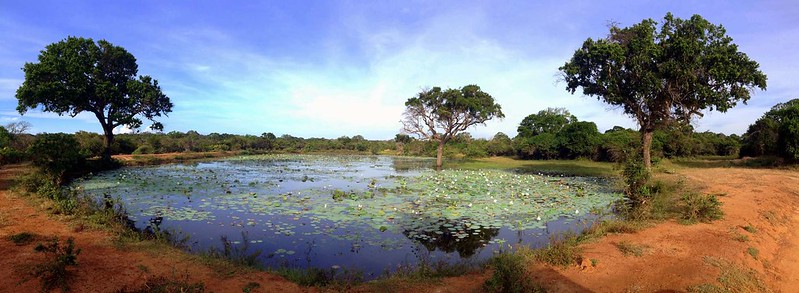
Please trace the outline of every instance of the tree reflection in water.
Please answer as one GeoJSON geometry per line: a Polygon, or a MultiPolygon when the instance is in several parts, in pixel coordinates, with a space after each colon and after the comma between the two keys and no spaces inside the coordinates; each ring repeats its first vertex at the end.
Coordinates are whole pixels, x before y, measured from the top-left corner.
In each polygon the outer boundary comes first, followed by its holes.
{"type": "Polygon", "coordinates": [[[403,231],[403,234],[410,239],[416,241],[421,244],[429,251],[439,250],[448,253],[457,251],[460,257],[466,259],[474,255],[478,250],[486,245],[492,238],[497,236],[499,232],[499,228],[486,228],[473,223],[468,219],[451,220],[443,218],[437,218],[435,219],[424,219],[418,220],[415,224],[416,229],[407,229],[403,231]]]}

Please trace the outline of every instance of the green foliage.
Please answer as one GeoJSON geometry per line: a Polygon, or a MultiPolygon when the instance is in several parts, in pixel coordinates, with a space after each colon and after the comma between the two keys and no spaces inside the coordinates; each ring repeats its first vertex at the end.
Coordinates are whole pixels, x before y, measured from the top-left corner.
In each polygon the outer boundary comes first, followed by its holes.
{"type": "Polygon", "coordinates": [[[4,127],[0,126],[0,148],[10,147],[13,138],[9,131],[4,127]]]}
{"type": "Polygon", "coordinates": [[[573,159],[578,158],[592,158],[596,152],[601,139],[595,123],[580,121],[565,125],[557,134],[557,139],[560,146],[562,157],[573,159]]]}
{"type": "Polygon", "coordinates": [[[743,226],[742,228],[746,231],[750,233],[754,234],[758,232],[758,229],[752,225],[751,224],[747,224],[747,226],[743,226]]]}
{"type": "Polygon", "coordinates": [[[78,266],[77,257],[81,251],[80,249],[75,249],[73,238],[68,238],[66,242],[66,246],[60,246],[57,238],[53,238],[46,243],[37,245],[33,250],[45,254],[45,261],[34,266],[31,275],[39,279],[41,283],[41,291],[46,292],[58,287],[67,292],[69,288],[69,282],[72,277],[72,273],[67,268],[71,266],[78,266]]]}
{"type": "Polygon", "coordinates": [[[682,219],[690,223],[696,222],[697,221],[705,223],[720,219],[724,216],[721,207],[722,204],[715,195],[709,194],[704,195],[695,193],[689,193],[683,196],[683,202],[684,202],[682,214],[682,219]]]}
{"type": "Polygon", "coordinates": [[[651,199],[651,191],[647,184],[649,181],[651,175],[644,163],[639,156],[629,156],[624,164],[623,177],[625,184],[625,193],[630,201],[632,207],[636,208],[647,204],[648,200],[651,199]]]}
{"type": "Polygon", "coordinates": [[[0,165],[10,164],[13,163],[17,163],[27,159],[27,155],[23,152],[17,150],[13,148],[5,146],[0,148],[0,165]]]}
{"type": "Polygon", "coordinates": [[[494,156],[509,156],[514,154],[513,148],[512,141],[507,135],[501,132],[499,132],[487,143],[485,152],[489,155],[494,156]]]}
{"type": "Polygon", "coordinates": [[[60,185],[66,182],[67,178],[67,173],[83,167],[85,159],[80,150],[79,145],[72,135],[60,133],[54,134],[40,134],[28,150],[32,155],[34,165],[45,174],[49,176],[54,184],[60,185]]]}
{"type": "Polygon", "coordinates": [[[722,26],[712,24],[697,14],[684,20],[667,13],[658,31],[655,20],[647,19],[629,27],[621,28],[612,24],[608,37],[596,40],[588,39],[560,69],[567,84],[566,89],[573,94],[580,87],[584,95],[593,96],[613,106],[623,108],[624,112],[638,121],[643,139],[645,165],[649,168],[649,149],[652,132],[677,120],[689,121],[691,117],[706,109],[724,112],[733,107],[740,101],[745,102],[749,99],[753,88],[766,89],[766,75],[759,70],[759,64],[740,51],[722,26]]]}
{"type": "Polygon", "coordinates": [[[26,63],[23,68],[25,80],[16,93],[18,104],[17,110],[23,115],[27,110],[42,106],[44,111],[75,116],[84,111],[92,113],[97,117],[106,137],[105,152],[105,159],[110,161],[110,151],[113,140],[113,129],[119,126],[126,125],[137,129],[143,124],[142,117],[153,121],[152,129],[161,130],[163,125],[153,119],[170,112],[173,105],[167,96],[163,94],[157,81],[148,76],[137,76],[138,68],[135,57],[123,48],[102,40],[95,43],[92,39],[69,37],[61,41],[49,45],[38,55],[38,63],[26,63]]]}
{"type": "Polygon", "coordinates": [[[605,132],[601,137],[601,141],[596,158],[601,161],[618,162],[624,162],[627,157],[627,154],[632,152],[633,150],[640,149],[640,134],[636,131],[629,129],[625,129],[617,126],[612,129],[605,132]]]}
{"type": "Polygon", "coordinates": [[[546,110],[542,110],[535,114],[530,114],[521,121],[517,129],[518,136],[525,137],[531,137],[545,133],[555,134],[561,131],[566,126],[577,121],[577,118],[564,108],[547,108],[546,110]]]}
{"type": "Polygon", "coordinates": [[[740,152],[740,156],[779,156],[786,160],[793,162],[799,161],[799,99],[793,99],[793,100],[775,105],[759,119],[754,124],[750,125],[743,137],[743,141],[740,152]]]}
{"type": "Polygon", "coordinates": [[[139,154],[150,154],[154,153],[154,148],[151,146],[147,144],[144,144],[140,146],[135,150],[134,150],[132,154],[136,155],[139,154]]]}
{"type": "Polygon", "coordinates": [[[545,292],[544,288],[539,285],[534,283],[530,277],[527,267],[527,262],[522,254],[516,253],[502,253],[492,258],[490,264],[493,271],[491,276],[484,284],[482,289],[486,292],[545,292]]]}
{"type": "Polygon", "coordinates": [[[574,263],[578,257],[579,251],[577,246],[582,239],[572,231],[564,233],[559,238],[555,237],[551,238],[547,247],[541,248],[533,251],[532,255],[535,260],[557,266],[565,267],[574,263]]]}

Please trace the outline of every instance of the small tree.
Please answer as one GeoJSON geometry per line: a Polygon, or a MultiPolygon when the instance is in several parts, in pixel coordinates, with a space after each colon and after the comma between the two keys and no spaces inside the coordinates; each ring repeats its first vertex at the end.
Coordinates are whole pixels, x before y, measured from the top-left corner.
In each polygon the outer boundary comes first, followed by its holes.
{"type": "Polygon", "coordinates": [[[123,125],[133,128],[142,127],[142,117],[154,122],[151,128],[157,130],[163,129],[162,125],[153,119],[170,112],[173,105],[168,97],[163,94],[157,81],[148,76],[137,76],[138,67],[135,58],[123,48],[102,40],[95,43],[92,39],[69,37],[67,39],[48,45],[38,56],[38,63],[26,63],[23,68],[25,80],[15,94],[19,102],[17,110],[22,114],[41,105],[46,112],[53,112],[59,115],[67,114],[73,117],[83,112],[92,113],[100,122],[105,138],[104,160],[110,161],[112,144],[114,138],[113,129],[123,125]]]}
{"type": "Polygon", "coordinates": [[[458,89],[452,89],[442,90],[439,86],[421,92],[414,97],[407,100],[405,104],[406,108],[402,122],[404,133],[417,135],[422,138],[438,142],[436,167],[440,169],[442,165],[443,148],[445,144],[459,133],[477,124],[484,124],[495,117],[504,118],[500,105],[495,102],[492,96],[484,92],[476,85],[468,85],[458,89]]]}
{"type": "Polygon", "coordinates": [[[642,140],[642,158],[647,169],[651,168],[650,150],[654,131],[676,120],[690,121],[693,116],[702,116],[702,110],[715,110],[724,112],[741,101],[745,103],[755,87],[766,89],[766,75],[759,70],[759,65],[739,50],[722,26],[712,24],[697,14],[685,21],[674,17],[668,12],[658,32],[655,21],[648,19],[630,27],[622,28],[612,25],[608,37],[594,41],[589,38],[560,69],[567,84],[566,89],[572,93],[581,87],[584,95],[594,96],[608,104],[622,108],[625,113],[635,118],[639,124],[642,140]]]}

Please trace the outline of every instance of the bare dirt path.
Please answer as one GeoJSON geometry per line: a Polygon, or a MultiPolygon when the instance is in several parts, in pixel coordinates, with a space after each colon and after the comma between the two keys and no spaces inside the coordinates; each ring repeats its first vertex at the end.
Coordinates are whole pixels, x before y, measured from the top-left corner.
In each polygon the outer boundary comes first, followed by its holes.
{"type": "MultiPolygon", "coordinates": [[[[677,176],[702,186],[704,193],[721,194],[725,218],[710,224],[683,225],[673,221],[662,223],[634,234],[609,235],[596,242],[583,245],[583,257],[598,260],[598,266],[584,270],[577,267],[559,268],[536,264],[531,275],[551,292],[683,292],[694,286],[705,284],[746,292],[758,291],[799,292],[799,171],[718,168],[714,169],[682,169],[677,176]],[[642,256],[623,255],[618,246],[621,242],[645,248],[642,256]]],[[[120,289],[139,289],[150,277],[163,276],[175,279],[185,278],[188,282],[202,282],[212,292],[240,292],[249,282],[257,282],[261,286],[252,292],[308,292],[316,289],[301,287],[264,272],[249,272],[225,278],[180,251],[173,250],[153,252],[137,249],[119,249],[112,243],[113,235],[100,231],[85,230],[78,232],[68,224],[7,190],[9,179],[20,171],[18,167],[0,168],[0,252],[0,292],[29,292],[38,290],[38,280],[18,284],[25,276],[23,268],[40,260],[42,256],[33,252],[34,243],[17,247],[7,236],[22,232],[31,232],[42,236],[74,237],[76,246],[82,249],[72,285],[73,292],[114,292],[120,289]]],[[[358,291],[388,290],[410,292],[477,292],[488,275],[483,273],[446,279],[437,285],[410,284],[389,288],[367,285],[352,289],[358,291]]]]}
{"type": "Polygon", "coordinates": [[[33,247],[42,240],[23,245],[17,246],[7,237],[22,232],[34,233],[43,237],[57,236],[63,244],[66,238],[74,236],[75,246],[82,250],[78,257],[78,266],[74,268],[74,278],[70,284],[72,292],[116,292],[120,290],[134,290],[145,289],[144,285],[148,279],[160,277],[192,283],[203,282],[208,292],[240,292],[251,282],[256,282],[261,286],[251,292],[306,292],[314,290],[301,287],[276,276],[263,272],[251,272],[228,277],[221,276],[184,253],[175,249],[159,249],[152,251],[144,249],[129,249],[119,248],[112,243],[113,235],[102,231],[76,229],[64,221],[38,207],[32,206],[32,201],[18,196],[8,190],[11,179],[22,171],[20,166],[4,166],[0,172],[0,257],[0,292],[35,292],[39,290],[39,281],[35,279],[22,283],[31,264],[40,263],[44,256],[34,252],[33,247]]]}

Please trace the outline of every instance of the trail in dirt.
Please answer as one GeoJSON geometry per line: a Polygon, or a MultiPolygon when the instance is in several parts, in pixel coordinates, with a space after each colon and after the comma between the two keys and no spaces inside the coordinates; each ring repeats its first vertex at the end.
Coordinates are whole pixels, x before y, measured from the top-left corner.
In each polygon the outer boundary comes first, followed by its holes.
{"type": "Polygon", "coordinates": [[[82,249],[77,258],[79,265],[72,270],[75,278],[69,283],[73,292],[116,292],[123,289],[129,290],[140,289],[150,278],[161,277],[193,283],[202,282],[208,291],[219,292],[239,292],[251,282],[256,282],[261,286],[251,292],[311,292],[314,288],[303,288],[280,277],[263,272],[253,272],[224,277],[198,262],[177,249],[160,249],[148,252],[146,249],[118,248],[111,242],[114,236],[106,232],[76,229],[39,207],[31,206],[31,201],[7,191],[11,180],[23,171],[21,166],[5,166],[0,171],[0,250],[3,254],[0,260],[0,292],[35,292],[39,290],[39,282],[36,278],[22,283],[26,278],[30,279],[27,273],[31,265],[42,262],[43,255],[34,252],[33,247],[48,237],[58,237],[63,244],[68,237],[73,237],[76,247],[82,249]],[[16,245],[7,237],[22,232],[33,233],[40,236],[37,240],[25,245],[16,245]]]}

